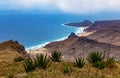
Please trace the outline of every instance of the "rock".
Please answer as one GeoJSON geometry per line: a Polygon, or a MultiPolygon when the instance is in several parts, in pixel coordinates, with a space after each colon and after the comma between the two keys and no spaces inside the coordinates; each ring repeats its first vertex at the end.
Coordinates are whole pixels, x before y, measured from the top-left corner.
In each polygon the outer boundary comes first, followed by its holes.
{"type": "Polygon", "coordinates": [[[77,38],[78,37],[75,33],[71,33],[68,37],[69,38],[77,38]]]}
{"type": "Polygon", "coordinates": [[[98,42],[95,40],[89,39],[86,37],[78,37],[73,33],[65,40],[61,41],[53,42],[45,46],[45,48],[47,48],[49,52],[51,52],[55,50],[56,50],[62,53],[64,57],[64,60],[68,59],[66,60],[69,61],[67,60],[72,61],[74,61],[70,59],[82,56],[80,57],[85,57],[87,56],[89,52],[96,51],[102,52],[104,53],[105,51],[105,54],[109,54],[107,53],[110,52],[111,56],[111,57],[115,57],[115,59],[120,60],[120,58],[117,57],[120,57],[119,53],[120,54],[119,50],[120,52],[120,46],[117,46],[106,43],[98,42]],[[109,51],[109,48],[110,48],[111,51],[109,51]]]}
{"type": "Polygon", "coordinates": [[[70,26],[78,27],[82,27],[91,26],[92,24],[93,23],[89,20],[85,20],[82,22],[70,23],[65,24],[65,25],[70,26]]]}
{"type": "Polygon", "coordinates": [[[20,44],[16,41],[10,40],[0,43],[0,51],[3,51],[9,49],[10,50],[14,50],[20,53],[21,54],[25,54],[26,53],[25,50],[24,46],[20,44]]]}

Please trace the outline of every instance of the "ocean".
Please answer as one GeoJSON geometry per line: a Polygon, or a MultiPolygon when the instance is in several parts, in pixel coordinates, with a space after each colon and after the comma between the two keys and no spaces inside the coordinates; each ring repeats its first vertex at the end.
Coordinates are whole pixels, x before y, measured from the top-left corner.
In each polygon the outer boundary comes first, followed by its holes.
{"type": "Polygon", "coordinates": [[[110,17],[110,15],[106,14],[106,17],[101,15],[84,15],[66,14],[51,14],[35,13],[37,14],[31,13],[0,13],[0,42],[1,42],[12,39],[12,40],[16,40],[20,43],[25,46],[26,49],[33,49],[44,46],[46,44],[52,41],[57,41],[65,39],[70,33],[75,32],[75,33],[82,32],[83,30],[83,29],[75,27],[64,26],[63,24],[65,23],[72,22],[79,22],[87,19],[88,20],[93,20],[110,19],[114,19],[118,17],[116,14],[116,17],[110,17]]]}
{"type": "Polygon", "coordinates": [[[52,41],[57,41],[65,39],[71,32],[76,32],[74,33],[82,32],[82,30],[80,28],[65,26],[62,24],[69,22],[82,21],[80,17],[76,15],[60,14],[17,14],[19,13],[15,14],[14,13],[12,14],[0,14],[0,42],[1,42],[12,39],[12,40],[16,40],[20,43],[25,46],[26,49],[32,49],[44,46],[46,44],[52,41]]]}

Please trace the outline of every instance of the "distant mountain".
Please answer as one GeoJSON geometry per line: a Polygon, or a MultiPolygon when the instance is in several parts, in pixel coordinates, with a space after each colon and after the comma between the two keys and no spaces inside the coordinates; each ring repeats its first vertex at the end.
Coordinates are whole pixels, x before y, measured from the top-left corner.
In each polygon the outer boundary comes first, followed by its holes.
{"type": "Polygon", "coordinates": [[[96,51],[103,52],[104,54],[104,51],[107,58],[107,55],[110,51],[110,56],[114,57],[118,60],[120,60],[119,56],[120,54],[120,46],[117,46],[105,43],[94,41],[96,40],[92,40],[85,37],[80,37],[76,36],[73,32],[66,40],[61,41],[53,42],[45,46],[45,48],[46,48],[51,52],[56,50],[62,52],[64,56],[64,58],[62,59],[67,60],[73,60],[73,58],[75,58],[79,56],[84,57],[86,57],[89,52],[96,51]]]}
{"type": "Polygon", "coordinates": [[[94,31],[95,31],[95,32],[87,37],[87,38],[99,41],[99,42],[103,42],[108,43],[115,45],[120,46],[120,20],[107,20],[103,21],[95,21],[92,26],[86,29],[85,31],[89,32],[94,31]]]}
{"type": "Polygon", "coordinates": [[[105,20],[103,21],[95,21],[90,27],[85,30],[88,31],[93,31],[96,30],[94,31],[103,30],[120,30],[120,20],[105,20]]]}
{"type": "Polygon", "coordinates": [[[66,23],[65,25],[69,26],[82,27],[87,26],[91,26],[92,24],[93,23],[89,20],[84,20],[83,22],[79,22],[71,23],[66,23]]]}

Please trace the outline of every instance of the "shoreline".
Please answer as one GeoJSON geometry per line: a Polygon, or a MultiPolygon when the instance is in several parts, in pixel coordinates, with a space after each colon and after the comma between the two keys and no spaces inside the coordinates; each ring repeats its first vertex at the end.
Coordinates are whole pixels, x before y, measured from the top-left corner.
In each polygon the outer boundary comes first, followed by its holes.
{"type": "MultiPolygon", "coordinates": [[[[26,48],[26,50],[28,53],[32,53],[30,52],[31,50],[33,54],[34,51],[35,55],[37,53],[42,53],[43,51],[43,49],[46,49],[42,47],[44,47],[44,46],[52,42],[57,41],[61,41],[67,39],[69,35],[68,36],[62,37],[58,39],[53,40],[45,42],[44,43],[33,46],[26,48]],[[41,51],[42,49],[42,52],[41,51]]],[[[82,36],[87,36],[86,33],[89,33],[84,31],[84,30],[89,27],[77,27],[71,26],[67,26],[63,24],[62,23],[63,26],[70,27],[77,28],[75,32],[74,32],[77,36],[81,37],[82,36]]],[[[46,53],[46,50],[45,51],[46,53]]]]}
{"type": "MultiPolygon", "coordinates": [[[[46,45],[52,42],[57,41],[61,41],[66,39],[69,35],[68,33],[68,35],[60,38],[55,39],[50,41],[44,42],[40,44],[36,45],[34,45],[30,47],[24,48],[27,50],[25,51],[40,49],[38,48],[42,48],[46,45]]],[[[78,33],[82,33],[83,32],[83,28],[81,27],[68,26],[63,24],[61,24],[62,26],[75,28],[77,29],[73,32],[77,35],[78,33]]]]}

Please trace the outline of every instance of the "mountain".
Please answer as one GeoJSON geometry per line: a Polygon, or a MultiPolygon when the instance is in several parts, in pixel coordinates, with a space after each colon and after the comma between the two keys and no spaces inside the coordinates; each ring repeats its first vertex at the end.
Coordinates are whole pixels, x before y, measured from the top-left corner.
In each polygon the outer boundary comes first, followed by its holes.
{"type": "Polygon", "coordinates": [[[62,41],[52,42],[44,47],[46,48],[50,51],[48,52],[56,51],[54,50],[61,52],[63,55],[63,59],[66,60],[75,60],[73,59],[80,56],[82,57],[86,57],[89,52],[96,51],[103,52],[106,56],[107,57],[110,52],[110,56],[113,57],[114,57],[118,60],[120,60],[119,56],[117,55],[120,55],[120,46],[117,46],[106,43],[100,42],[94,41],[96,40],[89,39],[86,37],[79,37],[73,33],[67,38],[67,39],[62,41]]]}
{"type": "Polygon", "coordinates": [[[27,54],[25,50],[24,46],[23,46],[16,41],[10,40],[0,43],[0,62],[3,61],[13,61],[14,58],[18,56],[25,56],[27,54]]]}
{"type": "Polygon", "coordinates": [[[120,20],[103,20],[101,21],[96,21],[90,26],[88,26],[90,27],[85,30],[86,31],[93,31],[106,30],[120,30],[120,20]]]}
{"type": "Polygon", "coordinates": [[[92,26],[86,29],[85,31],[89,32],[94,31],[96,31],[94,33],[87,36],[87,38],[91,39],[96,40],[99,42],[103,42],[115,45],[120,46],[120,20],[106,20],[102,21],[95,21],[92,26]]]}

